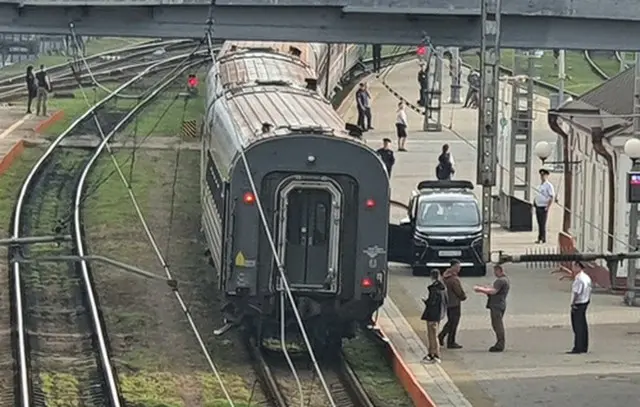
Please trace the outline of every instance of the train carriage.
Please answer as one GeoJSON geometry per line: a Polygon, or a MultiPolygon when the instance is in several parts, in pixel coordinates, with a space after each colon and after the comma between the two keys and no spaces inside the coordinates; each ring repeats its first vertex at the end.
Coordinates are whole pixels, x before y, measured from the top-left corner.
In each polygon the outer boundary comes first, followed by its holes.
{"type": "MultiPolygon", "coordinates": [[[[230,323],[244,322],[270,336],[277,332],[280,278],[270,240],[271,236],[300,311],[316,339],[334,341],[352,334],[355,323],[367,322],[386,296],[386,255],[389,211],[389,178],[380,159],[374,151],[347,133],[344,123],[318,89],[318,80],[312,65],[305,60],[315,54],[301,44],[297,45],[258,47],[227,43],[207,79],[207,114],[203,133],[202,180],[203,227],[220,286],[227,299],[225,314],[230,323]],[[269,228],[263,226],[261,210],[269,228]]],[[[298,332],[295,321],[291,320],[291,331],[298,332]]]]}

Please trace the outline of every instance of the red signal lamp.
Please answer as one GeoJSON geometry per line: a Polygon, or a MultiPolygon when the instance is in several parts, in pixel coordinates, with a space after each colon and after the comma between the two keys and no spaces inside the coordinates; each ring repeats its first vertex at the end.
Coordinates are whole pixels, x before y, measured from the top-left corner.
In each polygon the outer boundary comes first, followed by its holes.
{"type": "Polygon", "coordinates": [[[374,284],[374,280],[369,277],[364,277],[361,281],[361,287],[364,288],[372,288],[374,284]]]}
{"type": "Polygon", "coordinates": [[[417,52],[416,50],[418,56],[425,56],[427,51],[426,46],[422,45],[420,45],[419,47],[418,45],[417,52]]]}
{"type": "Polygon", "coordinates": [[[198,86],[198,80],[196,76],[194,75],[189,75],[187,82],[189,87],[192,88],[194,88],[198,86]]]}
{"type": "Polygon", "coordinates": [[[365,201],[365,206],[370,209],[375,207],[376,203],[375,200],[374,200],[370,198],[365,201]]]}
{"type": "Polygon", "coordinates": [[[255,195],[251,192],[246,192],[243,196],[243,202],[248,205],[251,205],[255,203],[255,195]]]}

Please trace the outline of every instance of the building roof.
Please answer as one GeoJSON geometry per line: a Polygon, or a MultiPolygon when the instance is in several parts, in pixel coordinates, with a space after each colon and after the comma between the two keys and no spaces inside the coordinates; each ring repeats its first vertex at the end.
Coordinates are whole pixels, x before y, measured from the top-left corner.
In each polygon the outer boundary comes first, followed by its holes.
{"type": "Polygon", "coordinates": [[[610,114],[619,115],[630,114],[633,112],[635,72],[633,66],[620,73],[580,96],[579,100],[610,114]]]}
{"type": "Polygon", "coordinates": [[[628,115],[633,114],[635,70],[631,67],[581,95],[577,100],[570,101],[557,108],[561,117],[582,127],[588,129],[595,127],[601,127],[606,133],[610,131],[618,132],[621,128],[625,128],[631,125],[631,118],[617,117],[606,117],[613,115],[628,115]]]}

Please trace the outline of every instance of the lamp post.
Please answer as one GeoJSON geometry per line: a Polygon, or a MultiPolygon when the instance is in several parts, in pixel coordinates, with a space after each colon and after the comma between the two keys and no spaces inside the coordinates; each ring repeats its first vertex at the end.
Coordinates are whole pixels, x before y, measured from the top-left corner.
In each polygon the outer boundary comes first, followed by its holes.
{"type": "Polygon", "coordinates": [[[544,165],[546,161],[551,155],[553,151],[553,147],[549,142],[543,141],[537,142],[534,148],[534,154],[542,161],[543,165],[544,165]]]}
{"type": "MultiPolygon", "coordinates": [[[[632,167],[628,177],[628,201],[630,205],[629,212],[629,226],[628,245],[630,251],[637,251],[638,241],[638,226],[639,216],[637,200],[632,199],[631,189],[637,178],[640,173],[640,139],[634,138],[627,140],[624,146],[624,152],[632,161],[632,167]]],[[[628,263],[626,288],[625,297],[625,303],[628,305],[634,305],[635,300],[636,282],[637,271],[636,260],[629,259],[628,263]]]]}

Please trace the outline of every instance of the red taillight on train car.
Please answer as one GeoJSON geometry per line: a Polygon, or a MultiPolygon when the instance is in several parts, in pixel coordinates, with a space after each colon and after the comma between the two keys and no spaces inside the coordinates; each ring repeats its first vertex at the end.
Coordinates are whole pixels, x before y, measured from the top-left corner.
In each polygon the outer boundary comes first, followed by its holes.
{"type": "Polygon", "coordinates": [[[365,202],[365,204],[366,208],[370,209],[374,208],[376,204],[375,200],[371,199],[367,199],[365,202]]]}
{"type": "Polygon", "coordinates": [[[374,283],[373,279],[372,279],[369,277],[364,277],[361,281],[361,287],[364,288],[369,288],[373,287],[374,283]]]}
{"type": "Polygon", "coordinates": [[[253,193],[251,192],[246,192],[243,196],[243,202],[248,205],[250,205],[254,204],[255,200],[255,197],[253,193]]]}

